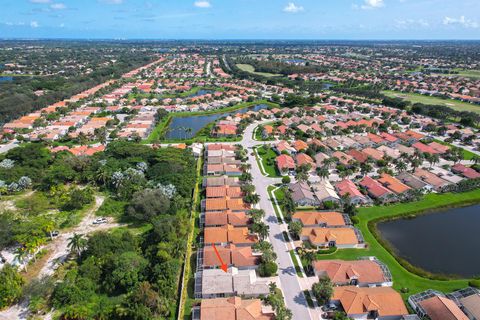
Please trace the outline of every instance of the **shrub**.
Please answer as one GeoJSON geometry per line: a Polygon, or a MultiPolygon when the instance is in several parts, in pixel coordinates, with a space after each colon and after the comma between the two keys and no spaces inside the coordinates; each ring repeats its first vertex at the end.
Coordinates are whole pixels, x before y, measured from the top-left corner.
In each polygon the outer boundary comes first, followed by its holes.
{"type": "Polygon", "coordinates": [[[353,224],[358,224],[359,222],[359,218],[357,216],[353,216],[352,218],[351,216],[351,220],[353,224]]]}
{"type": "Polygon", "coordinates": [[[480,279],[477,279],[469,281],[468,285],[472,287],[479,288],[480,290],[480,279]]]}
{"type": "Polygon", "coordinates": [[[278,267],[276,263],[272,261],[270,262],[262,262],[259,267],[259,273],[261,277],[269,277],[274,275],[275,274],[276,274],[278,267]]]}
{"type": "Polygon", "coordinates": [[[288,176],[283,176],[282,179],[282,184],[289,184],[291,182],[291,178],[288,176]]]}

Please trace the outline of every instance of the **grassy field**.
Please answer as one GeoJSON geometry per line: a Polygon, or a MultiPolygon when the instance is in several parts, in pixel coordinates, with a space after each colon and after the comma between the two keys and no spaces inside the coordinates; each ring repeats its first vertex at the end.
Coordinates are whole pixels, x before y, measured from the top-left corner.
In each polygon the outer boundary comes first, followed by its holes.
{"type": "Polygon", "coordinates": [[[261,72],[256,72],[253,66],[248,64],[236,64],[236,65],[240,70],[244,71],[258,75],[266,77],[277,77],[282,76],[281,74],[277,74],[261,72]]]}
{"type": "Polygon", "coordinates": [[[480,106],[456,100],[450,99],[445,99],[434,97],[413,93],[408,93],[393,91],[386,90],[381,92],[387,96],[395,98],[395,97],[399,97],[405,100],[409,101],[413,104],[418,103],[433,105],[443,105],[459,111],[466,111],[475,112],[480,114],[480,106]]]}
{"type": "Polygon", "coordinates": [[[257,161],[261,161],[261,162],[268,177],[281,177],[281,176],[276,167],[275,160],[277,156],[277,154],[270,148],[266,148],[263,146],[256,148],[256,154],[258,154],[257,161]]]}
{"type": "Polygon", "coordinates": [[[459,73],[447,74],[442,74],[445,76],[457,76],[469,78],[474,79],[480,79],[480,70],[455,70],[459,73]]]}
{"type": "Polygon", "coordinates": [[[399,204],[388,206],[377,206],[366,208],[360,208],[358,216],[361,221],[357,226],[361,231],[368,245],[368,249],[342,249],[332,254],[318,255],[317,259],[337,259],[352,260],[364,256],[375,256],[389,267],[393,277],[394,284],[394,288],[400,291],[403,288],[408,288],[408,293],[401,293],[405,298],[412,294],[423,291],[427,289],[433,289],[445,292],[450,292],[468,286],[468,279],[448,280],[433,280],[419,276],[405,269],[390,252],[379,243],[368,227],[368,222],[380,219],[388,219],[401,216],[411,215],[432,212],[444,208],[472,204],[480,202],[480,190],[475,190],[470,192],[454,194],[431,194],[427,195],[421,200],[416,202],[399,204]]]}

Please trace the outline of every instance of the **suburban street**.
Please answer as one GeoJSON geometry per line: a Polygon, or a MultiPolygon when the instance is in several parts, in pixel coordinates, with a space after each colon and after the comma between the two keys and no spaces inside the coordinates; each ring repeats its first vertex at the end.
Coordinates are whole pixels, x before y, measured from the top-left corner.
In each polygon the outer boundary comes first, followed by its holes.
{"type": "Polygon", "coordinates": [[[277,261],[279,269],[278,273],[287,307],[292,311],[294,320],[316,319],[312,315],[309,308],[300,283],[296,273],[295,268],[290,256],[287,242],[284,241],[282,225],[278,223],[273,206],[267,191],[268,186],[274,184],[282,182],[280,178],[270,178],[263,176],[254,155],[252,155],[253,147],[264,143],[253,140],[253,131],[260,123],[257,122],[247,127],[244,134],[241,142],[242,146],[248,150],[248,160],[251,167],[251,172],[256,191],[260,197],[259,207],[265,211],[265,222],[270,228],[269,238],[278,257],[277,261]]]}

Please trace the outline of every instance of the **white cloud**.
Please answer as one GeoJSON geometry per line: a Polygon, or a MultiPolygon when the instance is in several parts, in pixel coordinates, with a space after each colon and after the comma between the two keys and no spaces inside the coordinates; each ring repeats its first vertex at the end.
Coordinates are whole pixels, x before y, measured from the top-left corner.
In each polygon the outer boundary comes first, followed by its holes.
{"type": "Polygon", "coordinates": [[[285,12],[292,13],[297,13],[303,11],[305,11],[304,10],[303,6],[295,5],[295,3],[291,2],[290,2],[284,7],[283,11],[285,12]]]}
{"type": "Polygon", "coordinates": [[[364,0],[364,4],[362,5],[361,6],[362,9],[371,9],[380,8],[385,6],[384,0],[364,0]]]}
{"type": "Polygon", "coordinates": [[[30,0],[31,3],[37,3],[44,4],[51,3],[52,0],[30,0]]]}
{"type": "Polygon", "coordinates": [[[479,28],[480,24],[476,21],[471,20],[465,17],[466,16],[461,16],[458,18],[454,18],[445,16],[443,20],[443,24],[446,25],[454,25],[461,26],[465,28],[479,28]]]}
{"type": "Polygon", "coordinates": [[[116,5],[124,3],[123,2],[123,0],[100,0],[98,1],[102,3],[116,5]]]}
{"type": "Polygon", "coordinates": [[[400,29],[419,28],[419,27],[428,28],[430,25],[431,24],[427,21],[423,19],[417,19],[419,20],[411,19],[406,19],[404,20],[396,20],[395,22],[395,26],[400,29]]]}
{"type": "Polygon", "coordinates": [[[55,3],[50,5],[50,8],[56,10],[62,10],[67,8],[65,4],[63,3],[55,3]]]}
{"type": "Polygon", "coordinates": [[[194,6],[200,8],[209,8],[211,7],[211,3],[208,1],[203,0],[199,0],[194,2],[194,6]]]}
{"type": "Polygon", "coordinates": [[[39,26],[38,22],[36,21],[31,21],[30,23],[30,27],[34,28],[38,28],[39,26]]]}

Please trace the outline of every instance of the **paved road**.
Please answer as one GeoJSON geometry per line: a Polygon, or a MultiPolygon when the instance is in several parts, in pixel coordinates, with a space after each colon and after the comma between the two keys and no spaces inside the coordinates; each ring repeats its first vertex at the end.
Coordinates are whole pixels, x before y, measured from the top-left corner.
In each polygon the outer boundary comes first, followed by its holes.
{"type": "Polygon", "coordinates": [[[265,222],[270,228],[270,233],[269,238],[278,257],[277,262],[279,269],[279,278],[284,295],[287,307],[292,311],[294,320],[299,320],[314,319],[311,314],[309,309],[295,270],[294,264],[291,260],[287,245],[283,237],[283,232],[282,225],[278,223],[267,189],[269,185],[282,182],[280,178],[269,178],[262,175],[260,169],[254,156],[251,155],[252,151],[252,147],[264,143],[252,140],[252,135],[254,128],[260,123],[256,123],[246,128],[241,145],[248,150],[248,160],[251,165],[251,172],[256,190],[260,197],[259,207],[265,211],[265,222]]]}

